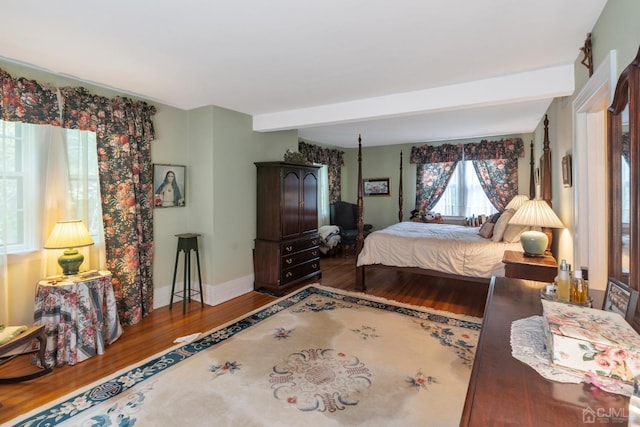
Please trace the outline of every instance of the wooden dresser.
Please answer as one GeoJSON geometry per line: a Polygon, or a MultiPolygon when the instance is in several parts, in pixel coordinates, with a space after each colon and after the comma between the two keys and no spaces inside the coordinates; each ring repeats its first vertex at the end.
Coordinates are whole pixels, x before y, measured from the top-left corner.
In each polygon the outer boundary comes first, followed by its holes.
{"type": "Polygon", "coordinates": [[[318,191],[318,180],[317,175],[319,167],[294,163],[278,162],[255,162],[257,169],[257,230],[254,253],[255,290],[265,288],[277,295],[282,295],[284,289],[308,279],[320,277],[319,246],[317,201],[318,191]]]}
{"type": "MultiPolygon", "coordinates": [[[[532,368],[512,356],[510,343],[511,323],[515,320],[542,314],[540,291],[547,283],[507,278],[493,278],[489,290],[481,332],[460,426],[575,426],[593,422],[598,425],[603,424],[621,426],[627,424],[629,398],[620,395],[608,393],[589,385],[561,383],[545,379],[532,368]]],[[[603,291],[591,291],[595,308],[602,307],[603,291]]]]}

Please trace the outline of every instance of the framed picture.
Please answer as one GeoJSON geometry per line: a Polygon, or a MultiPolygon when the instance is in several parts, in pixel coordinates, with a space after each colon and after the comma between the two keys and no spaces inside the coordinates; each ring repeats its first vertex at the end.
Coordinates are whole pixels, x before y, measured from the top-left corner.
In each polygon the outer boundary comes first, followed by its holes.
{"type": "Polygon", "coordinates": [[[563,183],[564,187],[572,187],[572,164],[570,155],[567,155],[562,158],[562,169],[563,183]]]}
{"type": "Polygon", "coordinates": [[[363,179],[363,187],[365,196],[390,196],[389,178],[373,178],[371,179],[363,179]]]}
{"type": "Polygon", "coordinates": [[[154,206],[157,208],[180,207],[184,207],[186,203],[185,185],[186,177],[186,166],[181,165],[163,164],[153,164],[154,188],[154,206]]]}
{"type": "Polygon", "coordinates": [[[619,313],[621,315],[629,322],[633,320],[635,313],[638,297],[638,291],[632,289],[628,286],[610,277],[608,281],[602,310],[619,313]]]}

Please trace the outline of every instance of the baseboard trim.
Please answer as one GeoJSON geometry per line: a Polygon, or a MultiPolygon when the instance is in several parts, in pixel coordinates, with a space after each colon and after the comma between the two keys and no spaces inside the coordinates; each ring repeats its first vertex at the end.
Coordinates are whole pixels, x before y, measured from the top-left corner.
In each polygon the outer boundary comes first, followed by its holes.
{"type": "MultiPolygon", "coordinates": [[[[203,284],[204,298],[205,304],[214,306],[227,301],[254,290],[254,275],[252,274],[215,285],[207,284],[203,284]]],[[[154,289],[154,309],[166,306],[168,306],[171,298],[171,287],[167,286],[160,288],[154,289]]],[[[183,282],[176,282],[175,287],[176,290],[183,290],[183,282]]],[[[192,288],[198,285],[197,280],[191,282],[192,288]]],[[[181,298],[177,297],[173,301],[181,301],[181,298]]]]}

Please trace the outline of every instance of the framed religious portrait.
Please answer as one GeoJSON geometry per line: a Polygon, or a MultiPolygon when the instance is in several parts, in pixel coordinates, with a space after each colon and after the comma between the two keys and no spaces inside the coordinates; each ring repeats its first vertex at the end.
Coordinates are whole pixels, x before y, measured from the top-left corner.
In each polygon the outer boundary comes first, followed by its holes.
{"type": "Polygon", "coordinates": [[[153,164],[154,188],[154,206],[157,208],[180,207],[184,207],[186,203],[186,166],[181,165],[163,164],[153,164]]]}

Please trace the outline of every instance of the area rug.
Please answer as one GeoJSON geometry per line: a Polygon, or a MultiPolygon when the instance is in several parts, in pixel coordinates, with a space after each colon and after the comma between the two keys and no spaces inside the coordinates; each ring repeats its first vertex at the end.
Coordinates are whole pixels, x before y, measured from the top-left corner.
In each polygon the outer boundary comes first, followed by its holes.
{"type": "Polygon", "coordinates": [[[267,426],[390,426],[453,426],[459,424],[481,324],[480,319],[403,304],[363,294],[310,285],[227,324],[206,333],[193,342],[177,346],[14,420],[11,424],[25,426],[60,425],[162,426],[166,425],[267,426]]]}

